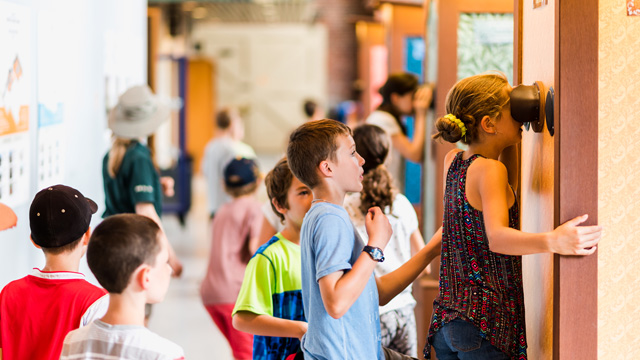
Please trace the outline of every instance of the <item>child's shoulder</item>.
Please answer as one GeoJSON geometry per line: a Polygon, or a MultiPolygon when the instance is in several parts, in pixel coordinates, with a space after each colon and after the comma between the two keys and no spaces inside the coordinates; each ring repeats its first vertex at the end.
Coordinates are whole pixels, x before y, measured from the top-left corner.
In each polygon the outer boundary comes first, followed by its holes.
{"type": "Polygon", "coordinates": [[[501,162],[497,160],[479,157],[469,166],[468,173],[468,181],[472,183],[484,184],[492,184],[496,185],[508,182],[508,174],[506,166],[501,162]]]}
{"type": "Polygon", "coordinates": [[[349,221],[349,214],[345,207],[338,205],[325,202],[320,202],[312,206],[305,217],[306,218],[312,219],[315,221],[330,222],[349,221]]]}
{"type": "Polygon", "coordinates": [[[470,165],[469,170],[472,171],[479,171],[483,174],[499,174],[504,173],[506,176],[507,170],[505,165],[501,162],[497,160],[483,157],[480,156],[470,165]]]}

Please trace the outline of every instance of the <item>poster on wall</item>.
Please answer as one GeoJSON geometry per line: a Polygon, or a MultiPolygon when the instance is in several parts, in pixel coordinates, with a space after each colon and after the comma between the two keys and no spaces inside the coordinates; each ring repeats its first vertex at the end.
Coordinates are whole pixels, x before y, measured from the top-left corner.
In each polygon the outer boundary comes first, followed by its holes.
{"type": "Polygon", "coordinates": [[[0,201],[10,206],[21,205],[29,200],[29,131],[29,105],[31,92],[30,39],[30,11],[26,6],[0,1],[0,154],[0,201]]]}
{"type": "Polygon", "coordinates": [[[627,12],[628,16],[640,16],[640,1],[636,0],[627,0],[627,12]]]}
{"type": "Polygon", "coordinates": [[[38,14],[37,45],[39,59],[48,59],[44,61],[38,61],[37,66],[38,72],[37,87],[38,107],[37,156],[37,188],[41,189],[51,185],[65,183],[64,171],[65,167],[66,147],[65,136],[69,122],[65,120],[65,100],[64,95],[72,92],[67,75],[73,72],[73,66],[67,57],[59,54],[73,54],[74,50],[72,42],[59,42],[59,38],[72,38],[75,27],[70,14],[62,8],[55,8],[38,14]]]}

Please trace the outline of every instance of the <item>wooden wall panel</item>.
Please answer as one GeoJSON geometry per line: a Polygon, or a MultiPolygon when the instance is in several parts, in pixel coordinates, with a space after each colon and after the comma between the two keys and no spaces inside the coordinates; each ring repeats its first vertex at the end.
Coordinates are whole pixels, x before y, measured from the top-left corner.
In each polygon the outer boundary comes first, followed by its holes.
{"type": "MultiPolygon", "coordinates": [[[[588,213],[589,218],[585,225],[598,224],[598,27],[598,0],[563,0],[555,2],[556,20],[556,105],[555,168],[555,226],[559,225],[577,216],[588,213]]],[[[598,262],[597,255],[585,257],[554,256],[554,359],[597,359],[597,326],[598,262]]]]}

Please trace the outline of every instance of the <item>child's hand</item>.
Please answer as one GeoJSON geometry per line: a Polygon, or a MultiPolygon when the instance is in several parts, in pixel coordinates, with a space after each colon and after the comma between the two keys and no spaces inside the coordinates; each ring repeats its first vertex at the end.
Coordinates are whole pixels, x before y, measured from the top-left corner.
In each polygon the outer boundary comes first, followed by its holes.
{"type": "Polygon", "coordinates": [[[552,252],[564,255],[588,255],[592,254],[596,251],[596,247],[602,235],[602,226],[577,226],[587,220],[588,216],[586,214],[570,220],[561,225],[552,232],[553,237],[550,245],[552,252]]]}
{"type": "Polygon", "coordinates": [[[173,197],[175,193],[174,188],[175,182],[173,178],[169,176],[162,176],[164,177],[160,177],[160,182],[162,189],[164,195],[168,197],[173,197]]]}
{"type": "Polygon", "coordinates": [[[430,105],[432,100],[433,90],[431,85],[424,85],[419,87],[414,96],[413,105],[416,111],[426,111],[430,105]]]}
{"type": "Polygon", "coordinates": [[[387,217],[378,206],[369,209],[366,215],[365,224],[366,230],[369,237],[368,246],[378,247],[384,249],[389,241],[392,234],[392,229],[387,217]]]}

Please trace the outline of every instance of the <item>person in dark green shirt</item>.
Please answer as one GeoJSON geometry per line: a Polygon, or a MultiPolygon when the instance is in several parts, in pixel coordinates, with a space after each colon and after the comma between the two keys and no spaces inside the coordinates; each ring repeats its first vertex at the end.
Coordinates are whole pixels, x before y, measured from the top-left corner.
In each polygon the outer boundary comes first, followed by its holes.
{"type": "MultiPolygon", "coordinates": [[[[121,95],[117,104],[111,111],[109,115],[109,128],[113,131],[114,139],[111,149],[104,157],[102,170],[105,194],[105,204],[106,208],[103,217],[124,213],[134,213],[146,216],[152,219],[163,229],[160,217],[162,209],[162,194],[173,196],[173,179],[169,177],[160,177],[152,159],[150,149],[140,141],[149,136],[165,121],[169,118],[170,113],[169,106],[158,99],[147,86],[134,86],[121,95]]],[[[174,276],[180,276],[182,269],[182,265],[169,243],[170,256],[169,260],[174,276]]]]}

